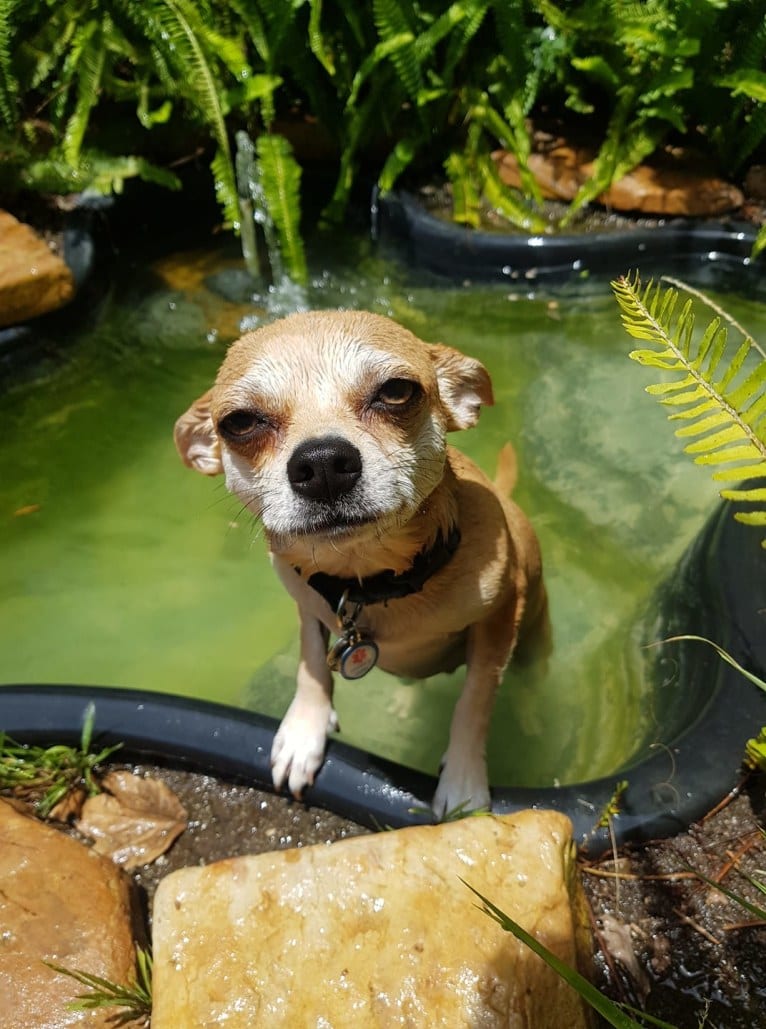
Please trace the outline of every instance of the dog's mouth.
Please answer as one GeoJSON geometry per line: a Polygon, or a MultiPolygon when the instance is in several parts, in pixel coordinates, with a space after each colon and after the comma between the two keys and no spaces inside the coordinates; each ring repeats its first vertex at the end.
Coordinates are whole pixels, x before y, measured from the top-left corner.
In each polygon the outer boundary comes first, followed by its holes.
{"type": "Polygon", "coordinates": [[[316,536],[322,536],[335,538],[352,535],[365,527],[373,524],[379,519],[375,516],[370,514],[347,514],[328,511],[314,513],[304,518],[293,526],[290,534],[298,538],[316,536]]]}

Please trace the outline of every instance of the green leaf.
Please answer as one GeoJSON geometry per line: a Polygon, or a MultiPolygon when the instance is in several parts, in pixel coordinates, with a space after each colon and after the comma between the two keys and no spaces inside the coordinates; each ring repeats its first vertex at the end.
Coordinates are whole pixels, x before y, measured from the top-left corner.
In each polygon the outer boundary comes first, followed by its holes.
{"type": "Polygon", "coordinates": [[[481,180],[483,193],[490,205],[512,223],[525,231],[542,235],[548,231],[548,223],[540,216],[516,193],[505,185],[500,178],[495,162],[489,154],[483,154],[476,161],[481,180]]]}
{"type": "Polygon", "coordinates": [[[294,157],[289,142],[283,136],[276,134],[262,134],[256,141],[256,149],[260,179],[267,207],[276,229],[283,259],[289,276],[298,283],[305,283],[308,275],[300,228],[300,191],[301,169],[294,157]]]}
{"type": "Polygon", "coordinates": [[[720,77],[717,81],[720,85],[730,88],[734,96],[744,95],[755,101],[762,103],[766,102],[766,72],[759,69],[740,69],[728,75],[720,77]]]}
{"type": "Polygon", "coordinates": [[[675,636],[669,637],[664,640],[665,643],[684,641],[701,642],[713,648],[724,661],[750,681],[761,689],[766,691],[766,683],[754,673],[750,672],[742,666],[724,649],[714,642],[704,637],[691,634],[682,634],[675,636]]]}
{"type": "Polygon", "coordinates": [[[334,61],[332,55],[328,52],[321,29],[322,0],[309,0],[310,6],[310,13],[308,31],[309,44],[312,52],[328,74],[332,77],[336,74],[334,61]]]}
{"type": "Polygon", "coordinates": [[[383,195],[391,190],[398,178],[414,159],[419,145],[415,139],[409,138],[399,141],[388,156],[378,178],[378,185],[383,195]]]}
{"type": "MultiPolygon", "coordinates": [[[[746,740],[745,759],[745,764],[753,770],[766,771],[766,727],[762,727],[757,737],[746,740]]],[[[759,884],[759,889],[766,890],[763,884],[759,884]]]]}
{"type": "MultiPolygon", "coordinates": [[[[597,1012],[615,1029],[643,1029],[642,1025],[631,1018],[617,1005],[604,995],[577,971],[569,966],[543,944],[468,883],[461,879],[471,892],[475,894],[481,902],[483,911],[491,918],[499,924],[504,931],[509,932],[540,957],[597,1012]]],[[[665,1023],[656,1022],[665,1029],[674,1029],[665,1023]]]]}
{"type": "Polygon", "coordinates": [[[411,45],[415,37],[411,32],[403,32],[389,38],[377,44],[373,51],[364,60],[354,77],[346,105],[347,110],[355,106],[360,89],[375,68],[385,60],[391,57],[400,50],[411,45]]]}
{"type": "MultiPolygon", "coordinates": [[[[716,479],[766,478],[766,441],[764,432],[757,431],[766,415],[766,359],[760,360],[736,386],[746,360],[751,357],[754,347],[748,335],[731,357],[727,349],[727,329],[720,324],[722,316],[734,326],[733,320],[724,312],[711,321],[699,342],[695,342],[694,317],[690,299],[685,303],[679,315],[674,319],[677,296],[676,289],[663,290],[652,282],[641,292],[639,277],[621,278],[612,284],[622,315],[623,324],[628,334],[652,345],[630,352],[631,358],[647,366],[654,366],[678,378],[647,387],[647,392],[656,395],[661,403],[674,409],[672,420],[684,419],[686,424],[675,432],[681,438],[697,437],[683,448],[698,464],[719,466],[737,464],[736,468],[714,473],[716,479]]],[[[723,490],[720,495],[735,502],[747,501],[760,504],[764,498],[753,488],[742,491],[723,490]]],[[[752,525],[762,525],[766,512],[736,512],[737,519],[752,525]]],[[[695,291],[706,303],[707,298],[695,291]]]]}
{"type": "Polygon", "coordinates": [[[473,228],[478,228],[480,224],[480,195],[467,160],[463,154],[457,152],[450,155],[445,162],[445,170],[452,186],[453,206],[453,220],[459,224],[469,225],[473,228]]]}

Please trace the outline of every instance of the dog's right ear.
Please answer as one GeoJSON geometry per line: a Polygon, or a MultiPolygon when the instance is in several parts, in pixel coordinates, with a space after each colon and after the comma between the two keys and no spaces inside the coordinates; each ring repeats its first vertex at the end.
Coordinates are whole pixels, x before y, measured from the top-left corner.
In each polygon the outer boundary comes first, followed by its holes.
{"type": "Polygon", "coordinates": [[[210,408],[210,401],[212,390],[208,390],[192,404],[190,408],[176,421],[174,429],[174,441],[179,454],[185,465],[206,475],[215,476],[223,471],[219,441],[214,429],[210,408]]]}

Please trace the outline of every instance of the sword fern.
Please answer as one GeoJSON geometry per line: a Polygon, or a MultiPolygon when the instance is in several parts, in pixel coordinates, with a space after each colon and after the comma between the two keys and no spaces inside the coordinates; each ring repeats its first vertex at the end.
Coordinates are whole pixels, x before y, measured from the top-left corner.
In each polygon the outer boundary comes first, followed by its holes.
{"type": "Polygon", "coordinates": [[[651,281],[642,289],[638,275],[620,278],[612,283],[627,333],[645,344],[628,355],[637,362],[665,372],[660,382],[645,389],[671,410],[670,420],[682,422],[675,435],[688,441],[683,449],[699,464],[716,466],[712,479],[723,482],[747,482],[737,488],[724,488],[719,493],[724,499],[755,504],[751,510],[735,510],[734,518],[749,525],[766,526],[766,358],[762,349],[723,311],[717,308],[700,293],[694,294],[718,312],[699,339],[695,334],[692,300],[687,299],[676,316],[679,291],[672,287],[665,289],[651,281]],[[726,321],[743,334],[743,341],[734,347],[729,345],[726,321]]]}

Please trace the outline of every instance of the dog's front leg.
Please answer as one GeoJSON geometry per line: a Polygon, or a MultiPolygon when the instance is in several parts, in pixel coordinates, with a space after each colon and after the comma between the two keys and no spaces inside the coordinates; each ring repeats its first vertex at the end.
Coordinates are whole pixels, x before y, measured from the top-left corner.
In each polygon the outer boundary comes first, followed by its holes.
{"type": "Polygon", "coordinates": [[[324,757],[327,734],[338,729],[337,716],[332,705],[333,680],[326,659],[328,631],[319,621],[301,612],[300,645],[301,651],[297,677],[296,693],[274,739],[271,756],[273,782],[278,791],[286,783],[291,793],[298,798],[306,786],[311,785],[324,757]]]}
{"type": "Polygon", "coordinates": [[[491,806],[486,761],[486,741],[496,692],[515,646],[522,612],[514,597],[503,604],[487,618],[468,629],[466,681],[453,713],[448,747],[444,757],[438,785],[433,802],[434,813],[440,819],[453,813],[463,813],[491,806]]]}

